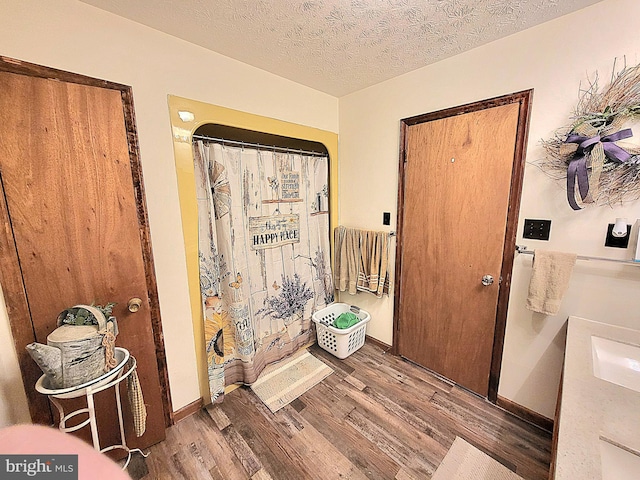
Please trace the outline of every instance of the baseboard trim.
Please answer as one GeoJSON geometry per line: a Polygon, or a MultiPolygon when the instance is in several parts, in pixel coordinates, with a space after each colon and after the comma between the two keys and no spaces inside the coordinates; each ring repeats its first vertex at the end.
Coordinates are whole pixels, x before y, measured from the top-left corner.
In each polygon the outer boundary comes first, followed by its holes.
{"type": "Polygon", "coordinates": [[[524,420],[548,432],[553,432],[554,421],[536,412],[505,398],[498,395],[496,405],[524,420]]]}
{"type": "Polygon", "coordinates": [[[391,345],[389,345],[368,335],[365,335],[365,340],[370,343],[382,349],[385,353],[389,351],[391,349],[391,345]]]}
{"type": "Polygon", "coordinates": [[[174,424],[187,417],[195,413],[200,410],[203,406],[203,402],[202,398],[201,398],[187,405],[172,413],[172,420],[174,424]]]}

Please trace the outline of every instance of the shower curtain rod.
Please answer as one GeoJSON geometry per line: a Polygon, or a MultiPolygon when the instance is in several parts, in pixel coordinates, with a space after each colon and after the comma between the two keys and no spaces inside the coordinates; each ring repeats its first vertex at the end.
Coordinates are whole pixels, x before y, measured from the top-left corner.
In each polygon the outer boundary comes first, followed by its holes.
{"type": "Polygon", "coordinates": [[[223,144],[246,147],[250,147],[263,150],[278,151],[284,153],[296,153],[311,156],[317,156],[324,157],[329,155],[326,153],[283,147],[265,145],[256,143],[247,142],[231,140],[200,135],[193,135],[192,138],[196,140],[207,140],[223,144]]]}

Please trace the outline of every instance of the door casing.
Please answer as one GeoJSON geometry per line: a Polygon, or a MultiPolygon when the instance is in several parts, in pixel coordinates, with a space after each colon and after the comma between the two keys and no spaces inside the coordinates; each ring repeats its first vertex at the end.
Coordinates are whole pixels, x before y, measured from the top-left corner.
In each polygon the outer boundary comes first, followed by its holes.
{"type": "Polygon", "coordinates": [[[503,257],[500,276],[502,280],[499,289],[490,373],[489,378],[488,399],[493,402],[497,401],[498,388],[505,334],[508,303],[515,250],[515,245],[524,171],[526,147],[533,89],[523,91],[403,119],[401,121],[400,151],[399,160],[399,177],[396,255],[394,294],[394,312],[392,354],[399,355],[400,318],[401,282],[403,241],[403,221],[408,128],[413,125],[509,104],[519,103],[519,111],[508,207],[503,257]]]}
{"type": "MultiPolygon", "coordinates": [[[[128,145],[133,188],[134,188],[143,261],[146,274],[146,282],[159,378],[162,396],[165,427],[173,424],[168,376],[154,266],[145,197],[135,119],[132,89],[128,86],[0,56],[0,71],[10,73],[119,91],[122,97],[123,113],[128,145]]],[[[0,217],[4,227],[0,233],[0,283],[3,289],[10,325],[18,359],[23,378],[37,379],[42,373],[25,350],[26,345],[36,340],[31,320],[26,293],[22,280],[20,265],[5,199],[0,200],[0,217]]],[[[32,388],[25,388],[31,417],[34,423],[50,423],[49,407],[45,396],[38,393],[32,388]]]]}

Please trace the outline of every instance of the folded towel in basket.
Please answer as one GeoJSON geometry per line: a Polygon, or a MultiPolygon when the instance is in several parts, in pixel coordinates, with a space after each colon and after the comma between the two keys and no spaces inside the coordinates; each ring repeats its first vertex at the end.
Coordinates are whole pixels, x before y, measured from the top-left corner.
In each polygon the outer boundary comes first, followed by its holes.
{"type": "Polygon", "coordinates": [[[558,313],[562,299],[567,289],[573,268],[577,257],[576,254],[540,250],[536,250],[534,254],[533,269],[530,282],[526,307],[530,310],[548,315],[554,315],[558,313]]]}
{"type": "Polygon", "coordinates": [[[333,325],[335,328],[342,329],[346,329],[351,327],[357,324],[360,320],[358,316],[351,312],[346,312],[341,314],[334,320],[333,325]]]}

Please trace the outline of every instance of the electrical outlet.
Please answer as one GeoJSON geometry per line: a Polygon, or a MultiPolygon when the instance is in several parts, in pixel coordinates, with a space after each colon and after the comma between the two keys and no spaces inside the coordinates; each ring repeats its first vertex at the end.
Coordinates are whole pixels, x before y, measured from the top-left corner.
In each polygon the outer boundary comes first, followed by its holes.
{"type": "Polygon", "coordinates": [[[627,235],[623,237],[617,237],[613,236],[612,231],[615,224],[608,224],[607,234],[605,242],[605,246],[607,247],[624,248],[628,247],[631,230],[631,225],[627,225],[627,235]]]}
{"type": "Polygon", "coordinates": [[[524,224],[523,238],[541,240],[549,240],[550,232],[551,220],[547,220],[525,219],[524,224]]]}

